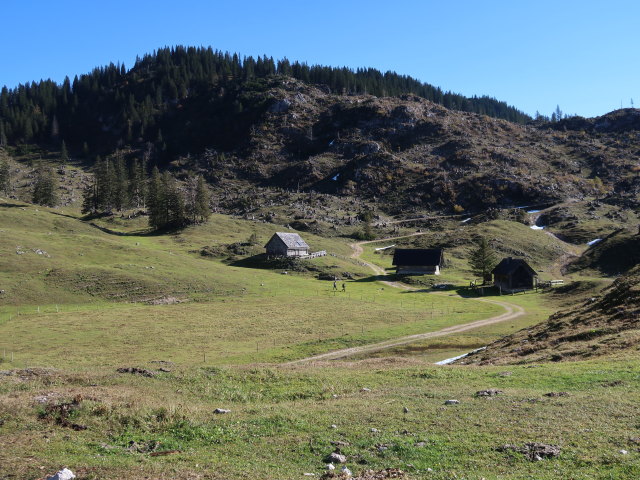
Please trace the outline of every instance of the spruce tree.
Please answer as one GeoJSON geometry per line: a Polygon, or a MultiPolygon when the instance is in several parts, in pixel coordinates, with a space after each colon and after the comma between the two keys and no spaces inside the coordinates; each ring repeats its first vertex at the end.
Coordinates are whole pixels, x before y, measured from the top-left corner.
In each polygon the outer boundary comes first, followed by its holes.
{"type": "Polygon", "coordinates": [[[61,146],[61,152],[60,157],[62,164],[66,164],[68,160],[68,153],[65,141],[63,140],[62,139],[61,146]]]}
{"type": "Polygon", "coordinates": [[[93,214],[97,213],[97,193],[95,177],[91,184],[84,187],[83,192],[83,200],[81,212],[84,214],[93,214]]]}
{"type": "Polygon", "coordinates": [[[113,182],[114,180],[113,189],[113,204],[116,210],[121,211],[128,207],[129,203],[127,171],[125,167],[123,158],[121,152],[117,152],[115,161],[113,163],[113,182]]]}
{"type": "Polygon", "coordinates": [[[51,168],[47,167],[39,169],[35,182],[32,198],[33,203],[52,207],[56,205],[58,200],[57,197],[57,182],[54,174],[51,168]]]}
{"type": "Polygon", "coordinates": [[[158,168],[154,167],[147,185],[147,199],[146,201],[150,227],[154,229],[160,229],[167,225],[167,218],[165,204],[165,194],[161,177],[158,168]]]}
{"type": "Polygon", "coordinates": [[[497,262],[497,258],[487,241],[483,236],[479,241],[475,250],[471,254],[469,262],[473,273],[478,276],[482,277],[483,283],[497,262]]]}
{"type": "Polygon", "coordinates": [[[0,192],[2,192],[6,195],[8,195],[10,190],[10,167],[8,161],[4,158],[0,158],[0,192]]]}
{"type": "Polygon", "coordinates": [[[195,196],[195,217],[198,221],[203,223],[207,221],[211,214],[210,203],[210,194],[203,178],[200,174],[198,177],[195,196]]]}

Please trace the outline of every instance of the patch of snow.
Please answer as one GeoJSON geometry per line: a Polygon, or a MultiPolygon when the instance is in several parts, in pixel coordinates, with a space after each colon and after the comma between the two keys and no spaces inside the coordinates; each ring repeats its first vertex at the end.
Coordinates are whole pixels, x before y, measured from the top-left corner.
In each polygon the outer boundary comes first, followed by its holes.
{"type": "Polygon", "coordinates": [[[588,242],[587,243],[588,246],[591,246],[596,244],[602,240],[603,239],[598,238],[593,240],[592,240],[588,242]]]}
{"type": "Polygon", "coordinates": [[[339,173],[337,174],[333,177],[332,178],[333,181],[337,181],[340,175],[339,173]]]}
{"type": "Polygon", "coordinates": [[[395,244],[392,245],[383,247],[375,248],[375,251],[379,251],[388,249],[396,246],[395,245],[395,244]]]}
{"type": "Polygon", "coordinates": [[[532,225],[530,228],[534,230],[543,230],[545,227],[544,226],[532,225]]]}
{"type": "Polygon", "coordinates": [[[332,146],[334,144],[335,140],[336,139],[332,140],[329,142],[329,146],[332,146]]]}
{"type": "Polygon", "coordinates": [[[471,216],[470,218],[465,219],[460,222],[461,223],[466,223],[470,221],[471,220],[471,216]]]}
{"type": "Polygon", "coordinates": [[[541,211],[539,210],[528,210],[530,211],[525,212],[529,214],[538,213],[541,211]]]}
{"type": "Polygon", "coordinates": [[[446,365],[452,363],[457,360],[465,357],[469,355],[486,349],[486,347],[481,347],[479,348],[474,350],[470,352],[454,357],[446,359],[441,361],[435,362],[436,365],[446,365]]]}

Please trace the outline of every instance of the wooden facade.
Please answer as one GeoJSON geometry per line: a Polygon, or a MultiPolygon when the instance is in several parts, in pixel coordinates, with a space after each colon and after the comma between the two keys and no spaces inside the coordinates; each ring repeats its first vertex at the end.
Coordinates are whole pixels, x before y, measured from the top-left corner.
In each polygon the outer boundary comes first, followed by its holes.
{"type": "Polygon", "coordinates": [[[532,289],[536,287],[538,278],[537,273],[529,266],[525,260],[509,257],[503,259],[492,271],[494,285],[508,291],[532,289]]]}
{"type": "Polygon", "coordinates": [[[266,254],[270,256],[294,257],[309,256],[309,247],[299,234],[295,233],[290,233],[276,232],[271,238],[264,247],[266,250],[266,254]]]}
{"type": "Polygon", "coordinates": [[[394,253],[393,264],[396,268],[396,273],[402,275],[439,275],[444,262],[443,249],[396,249],[394,253]]]}

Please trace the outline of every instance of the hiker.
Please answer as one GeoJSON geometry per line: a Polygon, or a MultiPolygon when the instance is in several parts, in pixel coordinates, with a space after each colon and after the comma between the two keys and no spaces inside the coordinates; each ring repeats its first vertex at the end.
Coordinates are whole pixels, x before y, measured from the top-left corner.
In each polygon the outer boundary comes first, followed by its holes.
{"type": "Polygon", "coordinates": [[[333,290],[336,291],[337,291],[337,280],[334,280],[333,285],[333,290]]]}
{"type": "Polygon", "coordinates": [[[346,283],[343,282],[342,285],[342,292],[346,292],[346,283]]]}

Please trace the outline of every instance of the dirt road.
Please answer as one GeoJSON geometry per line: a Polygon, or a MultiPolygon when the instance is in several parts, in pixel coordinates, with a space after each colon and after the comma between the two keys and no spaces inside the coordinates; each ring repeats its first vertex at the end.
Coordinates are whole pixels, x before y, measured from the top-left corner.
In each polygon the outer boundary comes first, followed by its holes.
{"type": "MultiPolygon", "coordinates": [[[[308,362],[334,360],[357,355],[372,353],[404,345],[422,340],[455,334],[501,322],[512,320],[526,313],[522,307],[507,302],[483,298],[479,299],[472,298],[467,300],[491,303],[503,307],[506,311],[499,315],[465,324],[448,327],[435,331],[401,337],[373,344],[343,349],[313,356],[290,362],[283,365],[294,365],[308,362]]],[[[363,251],[361,245],[376,242],[387,241],[419,235],[422,233],[414,233],[414,234],[397,237],[391,237],[379,240],[359,242],[352,244],[353,251],[352,258],[359,258],[363,251]]],[[[416,290],[412,287],[398,282],[381,281],[385,284],[395,288],[401,288],[407,290],[416,290]]],[[[364,261],[377,275],[382,276],[387,274],[381,267],[364,261]]]]}

